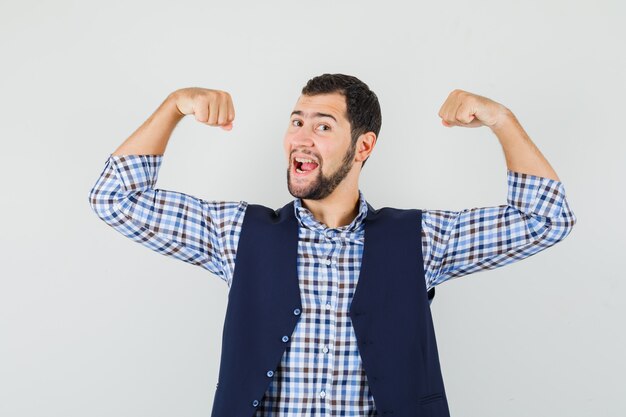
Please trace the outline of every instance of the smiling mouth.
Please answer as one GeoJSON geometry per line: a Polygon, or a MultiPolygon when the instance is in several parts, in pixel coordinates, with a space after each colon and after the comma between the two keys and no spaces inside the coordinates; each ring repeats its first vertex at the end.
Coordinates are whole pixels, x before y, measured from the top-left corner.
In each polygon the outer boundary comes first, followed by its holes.
{"type": "Polygon", "coordinates": [[[313,162],[305,162],[294,159],[293,162],[294,172],[300,176],[304,176],[309,174],[317,169],[319,165],[317,163],[313,162]]]}

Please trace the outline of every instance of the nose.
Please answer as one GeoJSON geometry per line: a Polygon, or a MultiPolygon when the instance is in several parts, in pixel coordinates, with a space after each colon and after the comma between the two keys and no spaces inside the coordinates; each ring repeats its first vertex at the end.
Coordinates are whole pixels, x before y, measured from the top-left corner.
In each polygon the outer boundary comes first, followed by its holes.
{"type": "Polygon", "coordinates": [[[313,146],[314,143],[310,132],[308,132],[304,129],[300,129],[295,133],[293,134],[290,141],[294,147],[308,147],[313,146]]]}

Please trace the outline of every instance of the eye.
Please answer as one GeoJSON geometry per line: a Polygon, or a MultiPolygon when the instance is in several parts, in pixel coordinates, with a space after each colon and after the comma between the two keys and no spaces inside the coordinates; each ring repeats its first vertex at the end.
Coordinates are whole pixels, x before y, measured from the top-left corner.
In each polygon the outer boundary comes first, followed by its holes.
{"type": "Polygon", "coordinates": [[[300,123],[300,120],[296,119],[293,119],[295,120],[291,120],[293,121],[290,123],[295,126],[300,126],[296,124],[294,125],[294,123],[300,123]]]}
{"type": "Polygon", "coordinates": [[[328,131],[326,130],[330,130],[330,126],[325,124],[321,124],[320,126],[323,126],[327,128],[328,129],[324,129],[324,130],[328,131]]]}

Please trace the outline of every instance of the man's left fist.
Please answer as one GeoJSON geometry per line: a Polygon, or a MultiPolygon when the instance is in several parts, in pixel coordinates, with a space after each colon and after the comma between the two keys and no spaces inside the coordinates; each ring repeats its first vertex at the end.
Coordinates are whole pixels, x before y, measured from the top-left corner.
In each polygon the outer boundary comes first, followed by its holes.
{"type": "Polygon", "coordinates": [[[455,126],[474,127],[487,126],[491,128],[498,126],[510,112],[505,106],[488,98],[461,90],[456,89],[451,92],[446,100],[441,107],[438,114],[442,119],[442,125],[449,127],[455,126]]]}

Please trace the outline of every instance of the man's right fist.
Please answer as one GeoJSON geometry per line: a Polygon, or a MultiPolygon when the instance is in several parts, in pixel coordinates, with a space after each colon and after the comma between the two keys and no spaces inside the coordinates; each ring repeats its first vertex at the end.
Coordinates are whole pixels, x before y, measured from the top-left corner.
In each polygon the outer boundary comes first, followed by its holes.
{"type": "Polygon", "coordinates": [[[224,91],[193,87],[188,88],[183,88],[175,91],[172,96],[175,101],[178,111],[183,115],[193,114],[198,122],[204,123],[211,126],[219,126],[225,130],[231,130],[235,114],[233,103],[230,94],[224,91]]]}

